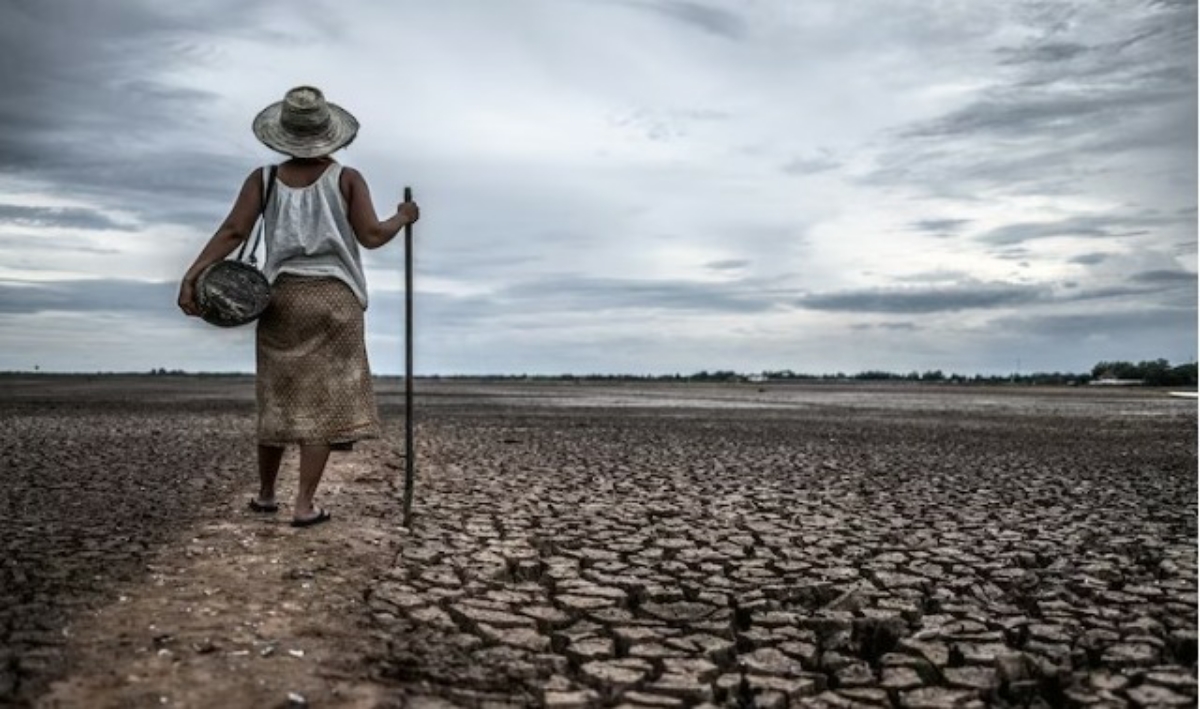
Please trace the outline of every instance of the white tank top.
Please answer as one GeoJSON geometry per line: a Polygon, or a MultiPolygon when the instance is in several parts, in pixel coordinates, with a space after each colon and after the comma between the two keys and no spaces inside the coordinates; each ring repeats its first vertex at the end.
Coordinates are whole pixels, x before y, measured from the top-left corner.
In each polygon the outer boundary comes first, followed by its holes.
{"type": "MultiPolygon", "coordinates": [[[[313,184],[300,188],[289,187],[276,177],[274,191],[264,211],[266,256],[263,271],[269,282],[273,283],[279,275],[286,273],[299,275],[337,278],[349,286],[365,310],[367,306],[367,292],[358,243],[347,216],[347,205],[339,187],[342,165],[334,162],[313,184]]],[[[264,184],[268,180],[269,168],[263,167],[264,184]]]]}

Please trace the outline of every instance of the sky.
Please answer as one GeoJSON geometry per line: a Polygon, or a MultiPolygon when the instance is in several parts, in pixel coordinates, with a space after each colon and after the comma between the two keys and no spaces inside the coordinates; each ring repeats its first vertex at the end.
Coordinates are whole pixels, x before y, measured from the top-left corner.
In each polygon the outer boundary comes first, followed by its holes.
{"type": "MultiPolygon", "coordinates": [[[[280,158],[253,138],[252,117],[295,85],[314,85],[360,120],[359,137],[335,157],[365,174],[381,216],[391,215],[406,184],[423,208],[415,238],[415,366],[418,374],[688,373],[703,370],[829,372],[941,370],[966,374],[1088,370],[1101,359],[1194,361],[1197,351],[1197,13],[1193,0],[469,0],[377,2],[252,0],[165,3],[152,0],[5,0],[0,12],[0,371],[254,371],[253,327],[222,330],[181,314],[175,303],[180,277],[226,215],[246,174],[280,158]]],[[[401,240],[363,255],[369,287],[367,347],[375,373],[403,373],[403,246],[401,240]]]]}

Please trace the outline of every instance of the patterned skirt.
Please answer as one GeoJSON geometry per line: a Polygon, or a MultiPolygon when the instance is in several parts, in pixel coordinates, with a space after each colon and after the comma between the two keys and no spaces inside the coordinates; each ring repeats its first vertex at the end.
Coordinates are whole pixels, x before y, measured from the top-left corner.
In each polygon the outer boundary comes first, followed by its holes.
{"type": "Polygon", "coordinates": [[[381,432],[364,341],[364,319],[361,305],[349,287],[338,279],[283,274],[273,283],[270,303],[258,322],[256,338],[258,426],[257,431],[259,444],[282,445],[290,443],[344,446],[354,441],[381,436],[381,432]]]}

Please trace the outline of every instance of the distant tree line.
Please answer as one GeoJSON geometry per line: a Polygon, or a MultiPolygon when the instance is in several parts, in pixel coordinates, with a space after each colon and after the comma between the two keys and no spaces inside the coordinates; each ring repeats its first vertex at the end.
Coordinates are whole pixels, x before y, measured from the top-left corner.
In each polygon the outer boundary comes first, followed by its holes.
{"type": "Polygon", "coordinates": [[[946,373],[940,369],[900,373],[881,370],[868,370],[850,374],[843,372],[817,374],[798,372],[788,369],[749,374],[728,370],[701,371],[689,374],[642,375],[624,374],[500,375],[452,375],[430,377],[437,379],[459,379],[511,381],[682,382],[718,383],[727,382],[800,382],[879,381],[929,383],[971,384],[1080,385],[1103,379],[1135,380],[1147,386],[1197,386],[1197,366],[1194,362],[1173,367],[1165,358],[1135,364],[1127,362],[1100,362],[1089,372],[1038,372],[995,375],[946,373]]]}
{"type": "Polygon", "coordinates": [[[872,381],[943,382],[962,384],[971,383],[1014,383],[1040,385],[1071,385],[1086,384],[1096,380],[1112,379],[1138,381],[1147,386],[1197,386],[1197,364],[1193,362],[1174,366],[1166,358],[1135,363],[1123,361],[1103,361],[1096,364],[1089,373],[1050,372],[1015,373],[1006,375],[980,375],[946,374],[942,370],[914,371],[899,373],[877,370],[870,370],[848,375],[843,373],[820,375],[797,374],[789,370],[763,372],[762,377],[768,380],[787,380],[826,379],[872,381]]]}
{"type": "MultiPolygon", "coordinates": [[[[1147,386],[1196,387],[1198,379],[1196,362],[1172,366],[1165,358],[1134,363],[1126,361],[1100,361],[1087,373],[1053,372],[1015,373],[1004,375],[994,375],[946,373],[941,370],[912,371],[901,373],[879,370],[868,370],[850,374],[843,372],[817,374],[798,372],[788,369],[749,374],[729,370],[701,371],[689,374],[646,375],[624,374],[583,374],[536,375],[520,374],[467,375],[433,375],[420,378],[429,379],[509,381],[686,382],[808,382],[875,381],[970,384],[1082,385],[1095,381],[1116,380],[1140,383],[1147,386]]],[[[177,369],[170,370],[159,367],[146,372],[151,376],[239,377],[247,375],[233,372],[206,372],[192,373],[177,369]]],[[[29,372],[4,371],[0,375],[21,375],[29,372]]]]}
{"type": "Polygon", "coordinates": [[[1086,383],[1092,379],[1090,375],[1065,372],[1038,372],[1022,374],[1018,373],[997,375],[946,373],[939,369],[901,373],[879,370],[869,370],[851,374],[840,372],[834,374],[814,375],[791,375],[787,372],[764,372],[763,376],[768,380],[838,380],[912,382],[966,384],[989,384],[1012,383],[1048,385],[1069,385],[1086,383]]]}
{"type": "Polygon", "coordinates": [[[1197,363],[1190,363],[1173,366],[1165,358],[1134,363],[1125,361],[1101,361],[1093,367],[1091,374],[1096,379],[1109,378],[1113,379],[1140,380],[1147,386],[1195,386],[1197,382],[1197,363]]]}

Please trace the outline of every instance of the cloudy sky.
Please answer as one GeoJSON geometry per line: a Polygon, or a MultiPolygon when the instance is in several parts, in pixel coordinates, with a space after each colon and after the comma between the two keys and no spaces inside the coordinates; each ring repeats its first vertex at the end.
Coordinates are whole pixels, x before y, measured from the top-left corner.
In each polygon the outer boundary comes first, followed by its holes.
{"type": "MultiPolygon", "coordinates": [[[[1089,369],[1099,359],[1195,358],[1197,338],[1197,17],[1193,0],[461,0],[376,3],[309,0],[216,0],[189,4],[129,0],[6,0],[0,14],[0,370],[141,371],[153,368],[252,371],[253,331],[221,331],[177,312],[177,281],[224,216],[247,172],[276,158],[249,131],[252,116],[295,84],[314,84],[360,119],[359,139],[338,158],[364,171],[382,214],[390,214],[404,185],[412,185],[425,212],[417,231],[417,370],[423,373],[689,372],[704,369],[828,371],[940,369],[965,373],[1089,369]]],[[[400,241],[365,256],[372,299],[367,320],[371,365],[380,373],[403,372],[403,255],[400,241]]]]}

